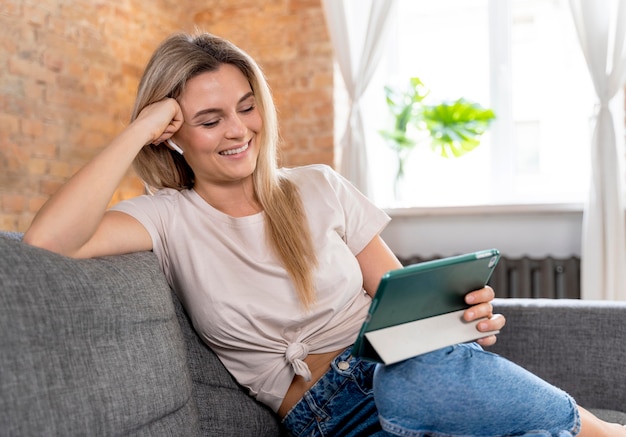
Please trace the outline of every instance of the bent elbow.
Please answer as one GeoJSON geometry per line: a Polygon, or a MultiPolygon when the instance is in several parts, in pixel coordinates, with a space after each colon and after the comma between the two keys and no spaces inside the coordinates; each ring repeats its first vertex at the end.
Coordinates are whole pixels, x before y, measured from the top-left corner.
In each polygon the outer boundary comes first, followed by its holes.
{"type": "Polygon", "coordinates": [[[69,253],[60,240],[53,237],[46,233],[43,234],[29,229],[23,234],[22,241],[26,244],[43,249],[65,256],[72,257],[76,257],[75,254],[69,253]]]}
{"type": "Polygon", "coordinates": [[[23,234],[22,238],[22,242],[29,245],[42,248],[46,248],[46,245],[43,239],[30,229],[29,229],[23,234]]]}

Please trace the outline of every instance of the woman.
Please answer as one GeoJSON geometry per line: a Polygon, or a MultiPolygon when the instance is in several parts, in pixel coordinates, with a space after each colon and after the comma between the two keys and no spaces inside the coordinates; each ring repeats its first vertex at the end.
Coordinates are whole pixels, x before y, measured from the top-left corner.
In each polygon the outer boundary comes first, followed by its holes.
{"type": "MultiPolygon", "coordinates": [[[[26,242],[72,257],[85,258],[153,249],[168,280],[189,313],[198,333],[250,394],[276,411],[292,435],[525,435],[626,435],[624,428],[602,422],[578,407],[568,395],[503,359],[483,351],[478,344],[454,346],[386,367],[354,359],[349,352],[382,274],[401,265],[379,235],[390,219],[330,168],[321,165],[279,170],[276,163],[277,127],[275,110],[266,81],[256,63],[236,46],[209,34],[171,36],[158,48],[148,64],[141,81],[131,123],[106,148],[63,186],[41,209],[24,238],[26,242]],[[106,211],[111,197],[133,160],[140,176],[156,193],[125,201],[106,211]]],[[[489,287],[467,294],[466,321],[487,318],[476,326],[482,331],[498,330],[504,326],[504,317],[492,314],[493,291],[489,287]]],[[[477,342],[490,346],[496,339],[492,335],[477,342]]]]}

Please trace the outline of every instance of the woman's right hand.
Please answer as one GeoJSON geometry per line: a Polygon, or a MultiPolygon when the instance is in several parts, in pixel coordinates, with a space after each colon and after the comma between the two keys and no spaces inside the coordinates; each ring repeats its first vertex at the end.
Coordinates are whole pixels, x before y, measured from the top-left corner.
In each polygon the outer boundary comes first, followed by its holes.
{"type": "Polygon", "coordinates": [[[140,126],[143,131],[147,134],[149,138],[145,144],[153,144],[157,145],[172,137],[180,128],[184,122],[182,111],[177,101],[172,98],[167,98],[151,104],[142,109],[129,128],[136,126],[140,126]]]}

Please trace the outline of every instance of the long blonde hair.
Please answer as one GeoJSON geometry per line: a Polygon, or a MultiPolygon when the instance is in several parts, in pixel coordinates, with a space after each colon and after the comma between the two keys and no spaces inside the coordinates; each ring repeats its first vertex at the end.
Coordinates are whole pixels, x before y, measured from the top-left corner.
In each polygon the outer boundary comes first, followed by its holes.
{"type": "MultiPolygon", "coordinates": [[[[266,229],[270,245],[281,261],[293,281],[300,300],[307,309],[315,302],[315,289],[313,275],[317,260],[303,204],[296,186],[282,175],[277,165],[278,127],[276,111],[268,84],[260,68],[252,58],[233,44],[219,37],[206,33],[199,33],[195,35],[176,34],[166,39],[154,53],[147,65],[139,85],[137,97],[131,119],[135,119],[144,107],[167,97],[176,98],[180,97],[188,80],[201,73],[216,70],[223,64],[230,64],[238,68],[250,83],[264,125],[257,137],[260,147],[256,168],[253,174],[255,194],[265,213],[266,229]]],[[[182,156],[161,145],[146,145],[135,159],[134,166],[138,174],[151,189],[171,188],[180,190],[193,188],[194,182],[194,172],[182,156]]]]}

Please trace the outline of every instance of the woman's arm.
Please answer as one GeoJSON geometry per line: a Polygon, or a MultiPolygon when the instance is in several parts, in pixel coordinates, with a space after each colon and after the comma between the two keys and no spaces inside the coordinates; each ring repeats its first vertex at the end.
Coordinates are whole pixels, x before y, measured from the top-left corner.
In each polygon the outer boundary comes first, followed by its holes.
{"type": "Polygon", "coordinates": [[[173,99],[166,99],[149,106],[103,150],[80,170],[50,198],[38,213],[24,236],[24,242],[68,256],[82,258],[152,249],[152,243],[149,234],[137,220],[121,212],[106,212],[107,207],[116,189],[136,156],[145,144],[159,143],[172,136],[179,128],[182,123],[182,114],[178,103],[173,99]]]}
{"type": "Polygon", "coordinates": [[[361,269],[363,277],[363,287],[368,294],[373,297],[377,289],[382,276],[387,272],[391,270],[402,268],[402,265],[395,255],[379,235],[376,235],[356,257],[361,269]]]}
{"type": "MultiPolygon", "coordinates": [[[[381,278],[389,270],[401,268],[401,263],[378,234],[368,244],[356,257],[361,267],[364,282],[363,287],[372,298],[376,291],[381,278]]],[[[502,315],[494,314],[491,302],[495,296],[492,288],[488,286],[482,289],[473,291],[465,295],[465,302],[472,306],[464,312],[464,319],[469,322],[477,319],[486,318],[477,325],[477,329],[482,332],[501,329],[505,323],[505,319],[502,315]]],[[[496,336],[493,335],[476,340],[480,345],[487,346],[496,343],[496,336]]]]}

